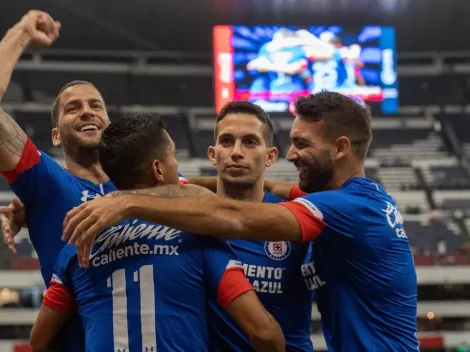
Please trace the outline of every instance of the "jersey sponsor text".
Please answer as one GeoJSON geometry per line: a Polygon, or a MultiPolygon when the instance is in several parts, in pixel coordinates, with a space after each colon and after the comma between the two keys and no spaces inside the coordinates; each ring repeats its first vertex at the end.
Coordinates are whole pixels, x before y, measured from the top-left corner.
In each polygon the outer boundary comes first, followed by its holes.
{"type": "Polygon", "coordinates": [[[156,244],[152,247],[145,243],[141,244],[135,242],[131,245],[118,249],[111,249],[108,253],[97,256],[94,257],[91,262],[94,267],[98,267],[104,265],[132,256],[139,255],[173,255],[177,256],[179,255],[178,251],[179,247],[178,245],[160,245],[156,244]]]}
{"type": "Polygon", "coordinates": [[[129,241],[141,240],[145,239],[149,240],[152,239],[157,240],[162,239],[169,241],[178,237],[182,232],[178,230],[170,228],[166,226],[141,223],[137,226],[133,226],[139,221],[135,220],[129,224],[110,227],[109,229],[98,235],[95,241],[95,246],[99,246],[98,248],[94,248],[90,258],[93,258],[110,249],[129,241]]]}
{"type": "Polygon", "coordinates": [[[326,282],[322,280],[321,279],[316,273],[314,262],[309,262],[311,263],[303,264],[301,267],[302,275],[306,284],[308,289],[311,290],[315,290],[322,286],[326,284],[326,282]]]}
{"type": "Polygon", "coordinates": [[[282,280],[285,268],[252,265],[244,264],[243,266],[246,276],[252,285],[255,291],[262,293],[281,294],[283,293],[282,286],[282,280]]]}

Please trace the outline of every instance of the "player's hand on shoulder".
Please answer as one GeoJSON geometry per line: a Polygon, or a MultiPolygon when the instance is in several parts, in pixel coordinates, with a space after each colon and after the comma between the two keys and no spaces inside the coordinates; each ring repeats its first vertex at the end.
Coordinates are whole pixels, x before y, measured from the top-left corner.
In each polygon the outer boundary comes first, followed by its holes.
{"type": "Polygon", "coordinates": [[[77,248],[79,262],[81,267],[88,267],[89,263],[89,257],[94,240],[97,234],[109,227],[118,223],[127,218],[127,205],[125,199],[125,195],[121,197],[105,197],[97,198],[91,201],[84,203],[68,212],[63,223],[63,240],[68,240],[70,244],[76,244],[77,248]]]}
{"type": "Polygon", "coordinates": [[[5,243],[12,252],[16,254],[16,249],[14,241],[14,237],[19,233],[22,227],[26,225],[26,212],[24,204],[17,198],[14,198],[12,202],[7,206],[0,206],[0,210],[2,225],[3,239],[5,243]]]}
{"type": "Polygon", "coordinates": [[[27,33],[30,39],[29,46],[36,47],[48,47],[58,38],[61,27],[60,22],[54,20],[48,13],[37,10],[30,10],[21,20],[17,25],[21,27],[24,32],[27,33]]]}

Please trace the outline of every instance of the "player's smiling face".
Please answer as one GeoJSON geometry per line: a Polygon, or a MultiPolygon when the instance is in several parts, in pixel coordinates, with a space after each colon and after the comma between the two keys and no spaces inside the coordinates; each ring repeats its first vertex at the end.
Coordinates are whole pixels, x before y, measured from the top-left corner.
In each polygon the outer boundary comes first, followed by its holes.
{"type": "Polygon", "coordinates": [[[102,96],[94,86],[85,84],[80,84],[68,88],[62,92],[60,97],[58,123],[57,129],[53,129],[53,139],[58,135],[62,144],[66,147],[76,148],[97,148],[104,128],[110,123],[102,96]]]}
{"type": "Polygon", "coordinates": [[[215,146],[208,148],[208,157],[217,168],[218,174],[225,183],[232,186],[248,189],[252,187],[263,175],[266,167],[271,166],[275,161],[277,157],[277,149],[272,147],[268,147],[265,140],[265,126],[255,115],[244,113],[230,113],[223,118],[217,125],[218,133],[215,146]]]}
{"type": "Polygon", "coordinates": [[[332,180],[334,172],[334,144],[326,142],[323,137],[322,128],[322,122],[311,122],[296,118],[290,133],[292,143],[287,155],[287,159],[295,165],[299,173],[299,186],[304,192],[311,193],[328,189],[328,183],[332,180]]]}

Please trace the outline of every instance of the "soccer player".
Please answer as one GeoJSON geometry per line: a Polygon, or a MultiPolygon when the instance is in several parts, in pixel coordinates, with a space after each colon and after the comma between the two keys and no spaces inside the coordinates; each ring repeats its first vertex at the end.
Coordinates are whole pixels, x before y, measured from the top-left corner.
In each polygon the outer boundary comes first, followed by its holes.
{"type": "MultiPolygon", "coordinates": [[[[264,306],[280,324],[285,336],[287,350],[302,352],[313,351],[310,334],[312,294],[305,282],[311,279],[309,275],[302,276],[302,264],[306,267],[310,263],[304,263],[308,249],[308,244],[301,244],[284,241],[275,242],[244,240],[227,241],[237,257],[245,265],[245,273],[257,292],[260,299],[264,306]]],[[[208,148],[208,157],[217,169],[217,195],[245,201],[272,203],[278,203],[284,200],[263,190],[265,169],[273,164],[277,158],[277,150],[273,145],[273,127],[270,117],[259,106],[243,101],[234,101],[224,106],[218,115],[214,133],[214,145],[208,148]]],[[[212,296],[209,302],[209,315],[211,351],[241,351],[245,352],[253,350],[246,336],[237,326],[234,320],[222,309],[212,296]]]]}
{"type": "MultiPolygon", "coordinates": [[[[307,267],[309,263],[304,263],[308,248],[308,244],[297,244],[284,241],[271,243],[263,241],[228,241],[236,255],[245,265],[247,273],[265,308],[279,321],[285,336],[288,351],[312,351],[309,329],[312,303],[311,292],[305,282],[309,283],[310,275],[302,276],[301,265],[307,267]]],[[[219,175],[218,195],[248,201],[262,201],[272,203],[278,203],[284,200],[263,191],[264,171],[277,159],[277,149],[273,146],[273,127],[269,115],[256,105],[246,102],[231,102],[219,114],[215,131],[215,147],[210,147],[208,153],[211,160],[217,167],[219,175]]],[[[211,328],[210,345],[212,351],[252,351],[251,342],[236,323],[219,304],[217,297],[210,297],[209,323],[211,328]]]]}
{"type": "MultiPolygon", "coordinates": [[[[309,330],[312,304],[311,293],[308,288],[313,289],[313,278],[306,269],[310,263],[303,263],[309,245],[286,242],[246,241],[228,241],[236,255],[245,265],[248,277],[265,307],[279,322],[286,338],[287,350],[292,351],[311,351],[312,347],[309,330]],[[304,264],[304,271],[300,269],[304,264]]],[[[226,105],[219,114],[214,136],[215,146],[209,148],[208,155],[218,170],[218,195],[246,201],[262,201],[270,203],[278,203],[284,200],[267,192],[263,192],[264,172],[277,158],[277,150],[273,145],[273,127],[269,115],[256,105],[246,102],[233,102],[226,105]]],[[[250,342],[231,317],[219,305],[216,298],[212,297],[210,303],[211,351],[247,351],[252,350],[250,342]]]]}
{"type": "MultiPolygon", "coordinates": [[[[65,86],[59,93],[52,109],[53,128],[52,133],[53,146],[62,146],[65,154],[65,170],[44,153],[39,152],[27,135],[7,113],[0,109],[0,137],[2,141],[0,148],[0,170],[12,188],[28,209],[28,224],[31,240],[39,256],[43,278],[46,283],[50,280],[55,259],[64,244],[60,238],[60,218],[69,210],[83,201],[103,195],[114,188],[100,167],[97,157],[97,147],[102,130],[109,122],[102,97],[91,83],[76,81],[65,86]],[[43,202],[47,203],[47,207],[43,206],[43,202]]],[[[36,44],[37,39],[31,40],[31,36],[41,37],[47,35],[38,29],[40,21],[50,16],[40,11],[30,11],[23,19],[9,31],[0,45],[2,52],[0,65],[3,69],[0,84],[0,91],[4,92],[8,85],[13,68],[26,46],[36,44]],[[16,30],[20,34],[13,36],[16,30]],[[21,34],[27,35],[22,39],[21,34]]],[[[58,36],[59,26],[55,29],[54,39],[58,36]]],[[[48,46],[51,41],[43,44],[48,46]]]]}
{"type": "MultiPolygon", "coordinates": [[[[104,231],[98,237],[92,253],[91,266],[88,270],[80,269],[75,246],[66,246],[59,255],[52,280],[31,335],[31,345],[38,350],[45,349],[68,314],[74,309],[73,302],[78,302],[78,311],[84,323],[87,351],[208,351],[206,283],[209,292],[248,336],[255,350],[268,352],[285,351],[285,343],[281,329],[275,320],[263,307],[252,287],[245,277],[242,264],[236,260],[227,243],[212,238],[192,236],[170,228],[132,219],[127,220],[104,231]]],[[[162,196],[186,196],[178,186],[178,163],[175,158],[175,145],[165,130],[162,119],[155,115],[132,115],[118,119],[104,130],[99,149],[99,156],[103,169],[117,187],[124,190],[154,187],[154,194],[162,196]],[[174,193],[166,194],[169,190],[157,186],[167,184],[174,193]]],[[[195,192],[189,195],[200,195],[200,190],[197,186],[183,186],[189,190],[194,187],[195,192]]]]}
{"type": "MultiPolygon", "coordinates": [[[[60,92],[54,106],[52,115],[54,124],[52,133],[54,146],[62,145],[65,153],[67,172],[46,154],[40,153],[26,134],[6,112],[0,109],[0,170],[11,186],[13,190],[25,204],[28,210],[28,217],[27,221],[32,242],[38,254],[43,278],[47,285],[51,278],[54,261],[65,243],[60,240],[62,217],[71,209],[82,201],[115,189],[107,180],[97,161],[96,148],[102,128],[109,122],[102,97],[92,85],[87,83],[67,86],[60,92]]],[[[40,11],[30,11],[15,25],[8,31],[0,44],[0,96],[6,91],[13,70],[19,58],[27,46],[50,46],[59,35],[60,23],[54,22],[48,14],[40,11]]],[[[60,350],[75,351],[84,351],[83,332],[80,319],[72,319],[62,335],[63,341],[59,344],[60,350]]],[[[8,246],[13,249],[13,239],[7,237],[8,246]]]]}
{"type": "Polygon", "coordinates": [[[369,111],[349,98],[334,92],[323,92],[296,99],[297,116],[291,130],[292,144],[287,157],[298,168],[300,189],[308,194],[289,202],[274,204],[243,202],[220,197],[206,196],[188,198],[184,200],[159,198],[143,195],[123,195],[119,197],[94,200],[69,212],[64,223],[64,237],[74,243],[79,237],[82,253],[90,253],[90,244],[101,229],[130,216],[212,236],[273,241],[293,241],[312,242],[315,265],[310,268],[320,284],[316,292],[316,301],[321,314],[324,334],[329,351],[418,351],[418,341],[416,337],[417,295],[417,279],[411,250],[403,225],[403,220],[393,198],[379,185],[372,180],[365,178],[364,161],[372,137],[369,111]]]}
{"type": "MultiPolygon", "coordinates": [[[[65,159],[65,170],[44,152],[39,152],[33,143],[12,117],[0,108],[0,171],[10,184],[11,188],[21,200],[15,199],[11,207],[0,207],[10,221],[2,223],[4,240],[11,250],[14,251],[14,236],[26,221],[32,243],[38,255],[44,282],[48,286],[52,276],[53,265],[59,253],[66,243],[61,240],[63,218],[67,212],[75,206],[115,190],[115,188],[99,164],[97,147],[103,130],[109,123],[105,102],[99,91],[91,83],[83,81],[73,81],[65,85],[59,92],[52,107],[52,141],[54,146],[63,148],[65,159]]],[[[48,14],[40,11],[30,11],[23,19],[10,29],[0,44],[0,98],[7,89],[14,66],[27,46],[50,46],[58,36],[61,25],[52,20],[48,14]]],[[[82,323],[78,318],[69,320],[62,335],[63,341],[59,343],[62,349],[68,351],[84,351],[84,340],[82,323]]]]}

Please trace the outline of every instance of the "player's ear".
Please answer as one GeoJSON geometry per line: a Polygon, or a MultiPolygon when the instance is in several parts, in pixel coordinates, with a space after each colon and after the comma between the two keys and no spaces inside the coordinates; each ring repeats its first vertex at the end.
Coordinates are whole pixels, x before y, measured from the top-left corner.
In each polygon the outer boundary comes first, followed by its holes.
{"type": "Polygon", "coordinates": [[[265,166],[268,167],[272,166],[274,164],[278,157],[278,149],[275,147],[268,147],[268,152],[266,158],[265,166]]]}
{"type": "Polygon", "coordinates": [[[216,165],[215,154],[215,147],[213,146],[209,146],[207,152],[208,158],[214,166],[216,165]]]}
{"type": "Polygon", "coordinates": [[[153,179],[158,183],[163,183],[164,181],[164,173],[159,160],[157,159],[155,159],[152,163],[151,167],[151,171],[153,179]]]}
{"type": "Polygon", "coordinates": [[[335,152],[336,156],[335,157],[336,159],[340,159],[347,155],[351,150],[351,143],[349,138],[345,136],[341,136],[336,140],[335,147],[335,152]]]}
{"type": "Polygon", "coordinates": [[[59,131],[57,127],[54,127],[51,132],[52,136],[52,142],[54,147],[60,147],[61,145],[61,139],[59,131]]]}

